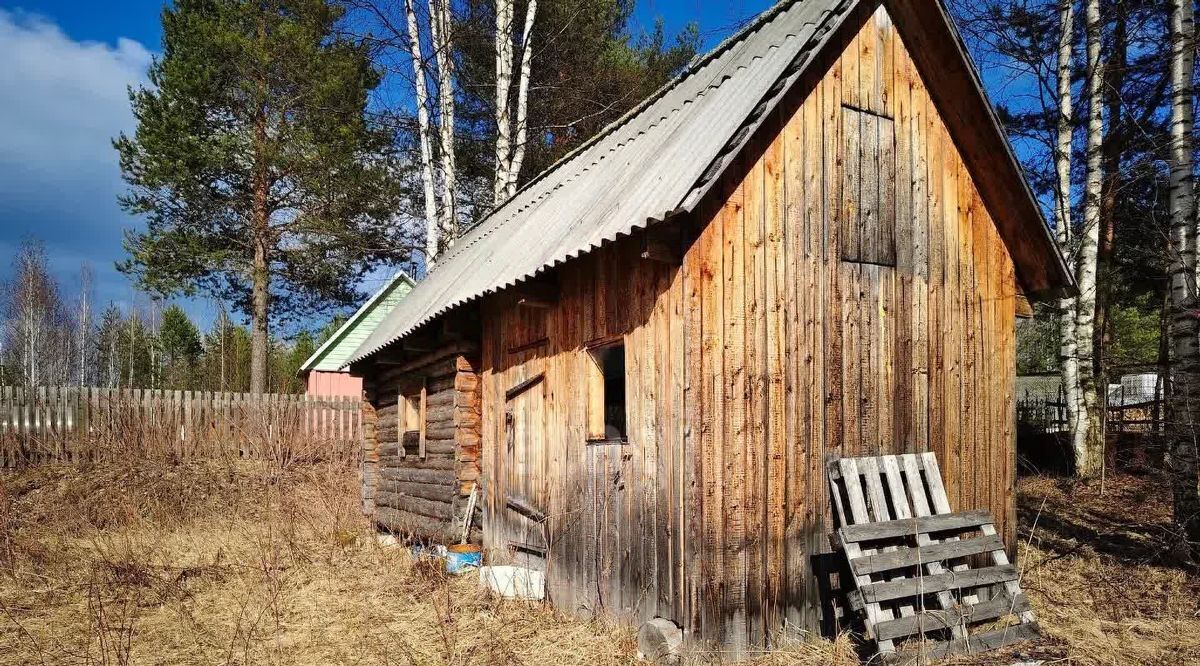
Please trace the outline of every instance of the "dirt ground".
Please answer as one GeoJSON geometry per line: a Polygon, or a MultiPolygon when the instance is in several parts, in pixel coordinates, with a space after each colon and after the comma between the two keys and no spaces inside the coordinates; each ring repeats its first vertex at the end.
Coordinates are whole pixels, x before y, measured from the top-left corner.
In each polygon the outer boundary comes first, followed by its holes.
{"type": "MultiPolygon", "coordinates": [[[[636,643],[631,629],[565,617],[545,605],[497,601],[480,594],[470,578],[449,579],[435,568],[414,563],[402,548],[380,546],[358,513],[355,474],[334,467],[299,467],[283,470],[241,463],[84,467],[50,466],[0,478],[0,664],[634,664],[636,643]]],[[[1108,478],[1103,496],[1098,486],[1040,477],[1023,480],[1020,489],[1023,576],[1048,640],[968,663],[1002,663],[1035,658],[1071,664],[1200,664],[1200,577],[1169,566],[1160,546],[1171,515],[1163,485],[1150,477],[1108,478]]],[[[856,664],[851,636],[797,643],[751,662],[760,665],[856,664]]],[[[696,655],[688,661],[713,664],[720,656],[696,655]]]]}

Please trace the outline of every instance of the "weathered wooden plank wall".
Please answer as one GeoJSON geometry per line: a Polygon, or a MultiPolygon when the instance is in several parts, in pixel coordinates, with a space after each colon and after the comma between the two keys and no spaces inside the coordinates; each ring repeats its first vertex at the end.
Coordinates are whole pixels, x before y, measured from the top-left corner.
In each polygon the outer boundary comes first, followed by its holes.
{"type": "Polygon", "coordinates": [[[699,233],[678,268],[641,258],[638,237],[609,244],[559,269],[560,300],[547,310],[518,307],[515,294],[501,293],[483,303],[483,454],[487,488],[485,544],[496,549],[509,545],[515,520],[505,497],[520,494],[552,518],[548,576],[555,601],[564,608],[598,610],[632,619],[663,615],[736,651],[764,642],[784,624],[816,631],[821,615],[811,557],[828,549],[829,514],[822,466],[826,456],[860,456],[931,450],[939,456],[954,509],[990,508],[1011,546],[1013,533],[1015,281],[1012,263],[953,141],[888,16],[882,8],[841,39],[844,49],[819,80],[800,84],[716,188],[699,213],[699,233]],[[586,444],[585,365],[589,346],[619,337],[626,343],[628,443],[586,444]],[[538,375],[540,388],[514,405],[505,392],[538,375]]]}
{"type": "Polygon", "coordinates": [[[168,456],[179,458],[236,457],[289,461],[300,460],[329,460],[357,465],[362,455],[362,401],[356,397],[319,397],[285,394],[249,394],[149,389],[112,389],[81,387],[1,387],[0,392],[0,468],[13,468],[38,463],[113,460],[168,456]]]}
{"type": "Polygon", "coordinates": [[[678,534],[681,519],[682,422],[678,417],[683,404],[682,279],[674,267],[642,260],[633,241],[626,241],[578,259],[581,268],[562,275],[558,305],[544,310],[516,306],[517,294],[502,295],[484,305],[483,366],[484,469],[487,483],[485,543],[502,546],[539,535],[505,505],[510,497],[523,498],[548,516],[553,539],[546,564],[552,593],[563,608],[604,609],[633,617],[645,616],[661,605],[669,609],[682,606],[671,585],[683,573],[678,534]],[[628,381],[627,444],[586,444],[587,400],[585,381],[589,346],[624,337],[628,381]],[[537,385],[509,398],[509,390],[541,376],[537,385]]]}

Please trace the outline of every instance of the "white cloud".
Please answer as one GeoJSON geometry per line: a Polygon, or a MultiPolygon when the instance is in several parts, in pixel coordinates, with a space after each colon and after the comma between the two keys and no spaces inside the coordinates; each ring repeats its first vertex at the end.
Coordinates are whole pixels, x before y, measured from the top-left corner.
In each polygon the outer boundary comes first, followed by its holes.
{"type": "Polygon", "coordinates": [[[45,241],[50,258],[76,264],[77,257],[87,258],[109,284],[97,287],[114,295],[128,291],[128,284],[111,270],[112,262],[120,258],[122,229],[137,223],[119,209],[115,197],[123,189],[112,138],[135,127],[127,95],[127,86],[142,84],[153,54],[140,43],[123,37],[113,44],[74,41],[49,20],[32,14],[0,10],[0,240],[10,245],[29,235],[45,241]]]}
{"type": "Polygon", "coordinates": [[[81,160],[110,164],[114,161],[109,139],[118,132],[133,127],[126,86],[143,81],[152,54],[138,42],[121,37],[115,47],[104,43],[73,41],[55,25],[39,17],[0,11],[0,96],[7,101],[0,106],[0,157],[7,160],[19,157],[35,166],[76,163],[81,160]]]}

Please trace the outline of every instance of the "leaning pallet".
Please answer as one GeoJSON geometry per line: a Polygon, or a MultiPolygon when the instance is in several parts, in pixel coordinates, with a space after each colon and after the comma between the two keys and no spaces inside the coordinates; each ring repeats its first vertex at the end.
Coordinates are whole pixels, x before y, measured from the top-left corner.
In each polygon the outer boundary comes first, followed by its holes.
{"type": "Polygon", "coordinates": [[[1040,636],[1029,601],[1019,588],[1019,571],[1010,563],[989,511],[952,512],[935,456],[929,453],[830,460],[828,470],[837,526],[835,544],[845,555],[851,575],[848,597],[851,608],[862,616],[867,637],[876,642],[880,658],[888,663],[910,664],[954,654],[976,653],[1040,636]],[[972,566],[984,560],[987,566],[972,566]]]}

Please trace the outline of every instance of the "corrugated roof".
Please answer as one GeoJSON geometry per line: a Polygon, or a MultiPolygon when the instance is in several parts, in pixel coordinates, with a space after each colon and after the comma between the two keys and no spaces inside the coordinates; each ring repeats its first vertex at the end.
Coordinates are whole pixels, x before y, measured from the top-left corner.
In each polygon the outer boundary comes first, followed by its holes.
{"type": "Polygon", "coordinates": [[[354,353],[348,363],[363,359],[451,309],[533,277],[540,272],[671,215],[691,210],[757,127],[764,115],[815,55],[845,15],[853,0],[785,0],[691,65],[685,73],[542,174],[468,232],[354,353]]]}

